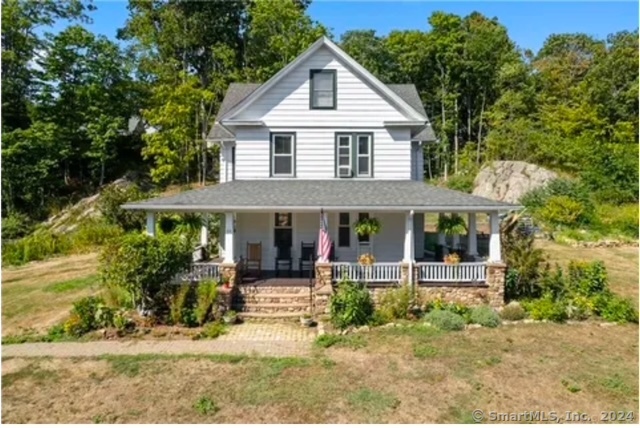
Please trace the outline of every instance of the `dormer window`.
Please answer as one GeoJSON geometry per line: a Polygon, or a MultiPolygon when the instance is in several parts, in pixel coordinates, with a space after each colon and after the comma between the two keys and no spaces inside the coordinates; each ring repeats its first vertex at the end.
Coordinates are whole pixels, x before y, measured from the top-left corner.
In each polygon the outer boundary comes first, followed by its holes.
{"type": "Polygon", "coordinates": [[[336,90],[337,86],[336,77],[336,70],[310,70],[310,109],[336,109],[336,90]]]}

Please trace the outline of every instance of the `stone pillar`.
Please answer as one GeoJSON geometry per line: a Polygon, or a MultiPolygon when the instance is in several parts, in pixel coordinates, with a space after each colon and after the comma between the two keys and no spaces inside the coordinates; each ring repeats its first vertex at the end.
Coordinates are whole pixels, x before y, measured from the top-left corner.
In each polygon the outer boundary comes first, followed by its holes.
{"type": "Polygon", "coordinates": [[[468,215],[468,254],[474,257],[478,255],[477,248],[477,232],[476,213],[469,212],[468,215]]]}
{"type": "Polygon", "coordinates": [[[313,305],[315,314],[320,314],[328,312],[328,304],[333,291],[332,276],[332,263],[326,262],[316,262],[315,267],[315,286],[313,292],[313,305]]]}
{"type": "Polygon", "coordinates": [[[156,230],[155,213],[153,212],[147,212],[146,215],[146,232],[149,236],[154,237],[156,236],[156,230]]]}
{"type": "Polygon", "coordinates": [[[487,275],[488,295],[489,305],[496,309],[501,308],[504,304],[505,282],[506,272],[507,266],[503,263],[498,262],[496,263],[487,263],[487,275]]]}
{"type": "Polygon", "coordinates": [[[237,283],[237,263],[229,263],[223,262],[220,266],[220,275],[224,278],[228,278],[229,283],[233,288],[237,283]]]}
{"type": "Polygon", "coordinates": [[[224,214],[225,220],[225,254],[223,262],[226,264],[235,264],[235,256],[234,252],[235,240],[235,233],[234,216],[232,212],[227,212],[224,214]]]}
{"type": "Polygon", "coordinates": [[[490,223],[491,231],[489,245],[489,255],[488,262],[502,262],[501,253],[500,230],[499,218],[498,217],[498,212],[490,212],[490,223]]]}

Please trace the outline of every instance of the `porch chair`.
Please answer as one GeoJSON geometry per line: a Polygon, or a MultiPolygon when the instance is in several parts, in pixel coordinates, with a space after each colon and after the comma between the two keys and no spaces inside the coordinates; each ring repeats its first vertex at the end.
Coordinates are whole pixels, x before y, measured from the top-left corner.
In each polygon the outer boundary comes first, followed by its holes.
{"type": "Polygon", "coordinates": [[[290,278],[292,275],[292,262],[291,247],[283,246],[277,246],[277,254],[275,260],[275,276],[278,277],[281,269],[287,271],[290,278]]]}
{"type": "Polygon", "coordinates": [[[316,256],[316,250],[315,241],[310,243],[301,242],[301,249],[299,263],[299,271],[300,277],[304,277],[303,272],[307,270],[314,272],[315,263],[314,259],[316,256]]]}
{"type": "Polygon", "coordinates": [[[247,242],[247,257],[244,262],[244,266],[245,274],[249,274],[251,272],[255,272],[256,276],[259,277],[261,276],[262,258],[262,247],[261,242],[255,243],[251,243],[247,242]]]}

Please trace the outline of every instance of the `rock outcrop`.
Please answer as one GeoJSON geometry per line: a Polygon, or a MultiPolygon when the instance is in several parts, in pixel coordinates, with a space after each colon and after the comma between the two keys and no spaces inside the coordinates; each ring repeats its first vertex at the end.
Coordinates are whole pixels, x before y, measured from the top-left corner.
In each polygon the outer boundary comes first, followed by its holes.
{"type": "Polygon", "coordinates": [[[482,168],[474,180],[474,188],[472,194],[500,201],[511,203],[518,203],[521,197],[529,191],[545,185],[558,177],[556,173],[536,165],[520,161],[495,161],[490,164],[482,168]]]}

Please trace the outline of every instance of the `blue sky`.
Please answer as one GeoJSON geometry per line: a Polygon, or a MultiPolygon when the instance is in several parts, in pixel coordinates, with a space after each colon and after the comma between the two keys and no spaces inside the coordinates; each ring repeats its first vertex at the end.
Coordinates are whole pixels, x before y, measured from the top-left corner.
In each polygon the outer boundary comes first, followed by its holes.
{"type": "MultiPolygon", "coordinates": [[[[607,34],[623,30],[635,30],[638,26],[638,2],[633,1],[619,2],[520,2],[516,1],[468,2],[451,1],[447,2],[407,1],[350,1],[314,0],[308,10],[312,18],[331,28],[334,36],[339,36],[346,31],[354,29],[375,29],[379,34],[383,35],[394,29],[428,29],[427,19],[431,13],[438,10],[463,15],[478,11],[489,17],[497,17],[501,23],[507,27],[510,36],[520,47],[538,50],[550,34],[561,33],[584,32],[603,39],[607,34]]],[[[93,31],[114,38],[118,28],[122,27],[128,15],[127,1],[96,1],[97,10],[92,15],[94,22],[89,28],[93,31]]]]}

